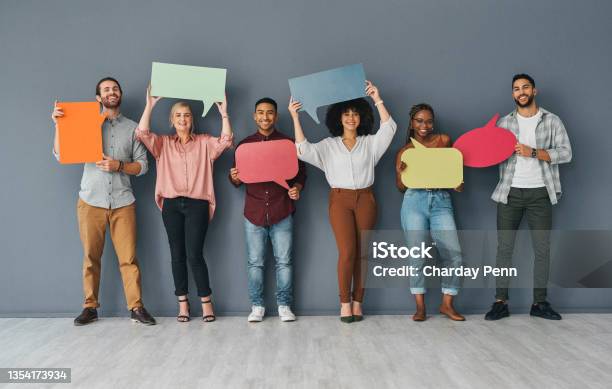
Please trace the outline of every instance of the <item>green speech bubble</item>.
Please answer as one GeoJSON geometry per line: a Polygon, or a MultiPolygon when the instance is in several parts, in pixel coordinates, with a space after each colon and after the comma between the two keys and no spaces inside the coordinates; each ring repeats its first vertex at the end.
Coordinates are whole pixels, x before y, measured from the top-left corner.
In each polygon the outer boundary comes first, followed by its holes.
{"type": "Polygon", "coordinates": [[[202,115],[204,117],[214,102],[224,101],[227,69],[182,65],[153,62],[151,76],[151,95],[155,96],[196,100],[202,101],[204,107],[202,115]]]}

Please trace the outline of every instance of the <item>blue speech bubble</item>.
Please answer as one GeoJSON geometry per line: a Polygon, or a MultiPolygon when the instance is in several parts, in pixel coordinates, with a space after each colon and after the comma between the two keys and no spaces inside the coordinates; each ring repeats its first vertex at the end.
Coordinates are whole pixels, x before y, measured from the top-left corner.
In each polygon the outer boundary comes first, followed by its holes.
{"type": "Polygon", "coordinates": [[[317,114],[317,108],[323,106],[343,101],[345,101],[365,96],[365,72],[362,64],[355,64],[289,79],[289,85],[292,98],[302,103],[302,110],[306,111],[318,125],[320,123],[317,114]]]}

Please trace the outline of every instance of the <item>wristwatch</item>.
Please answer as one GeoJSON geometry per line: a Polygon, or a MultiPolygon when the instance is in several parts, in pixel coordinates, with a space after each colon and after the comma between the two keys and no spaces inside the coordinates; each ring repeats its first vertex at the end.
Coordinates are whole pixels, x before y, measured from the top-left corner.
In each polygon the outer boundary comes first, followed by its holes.
{"type": "Polygon", "coordinates": [[[536,158],[537,156],[537,150],[534,148],[532,148],[531,158],[532,156],[532,158],[536,158]]]}

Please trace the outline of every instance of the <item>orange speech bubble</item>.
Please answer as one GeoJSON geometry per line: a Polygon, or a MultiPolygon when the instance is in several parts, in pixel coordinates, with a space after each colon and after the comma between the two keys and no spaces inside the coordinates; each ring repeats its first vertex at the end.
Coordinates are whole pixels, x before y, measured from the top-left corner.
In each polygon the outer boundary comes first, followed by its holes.
{"type": "Polygon", "coordinates": [[[275,182],[285,188],[290,189],[286,181],[295,177],[298,172],[298,164],[296,148],[294,143],[289,140],[275,140],[269,141],[247,143],[240,145],[236,151],[236,166],[241,181],[246,183],[275,182]]]}
{"type": "Polygon", "coordinates": [[[60,163],[65,164],[95,162],[99,161],[103,158],[101,126],[106,116],[100,113],[99,103],[95,102],[62,102],[57,105],[63,110],[64,116],[57,118],[59,137],[59,147],[60,163]]]}

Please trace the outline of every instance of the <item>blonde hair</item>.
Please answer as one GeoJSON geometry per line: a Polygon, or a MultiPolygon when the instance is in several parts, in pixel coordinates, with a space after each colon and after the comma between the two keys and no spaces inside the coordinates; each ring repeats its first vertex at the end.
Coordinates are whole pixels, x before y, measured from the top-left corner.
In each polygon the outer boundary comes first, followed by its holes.
{"type": "Polygon", "coordinates": [[[183,101],[179,101],[174,104],[171,108],[170,112],[169,119],[170,128],[173,128],[173,122],[172,120],[175,113],[177,109],[182,108],[188,108],[192,116],[192,121],[190,133],[193,133],[195,130],[195,121],[193,117],[193,112],[190,106],[187,102],[183,101]]]}

